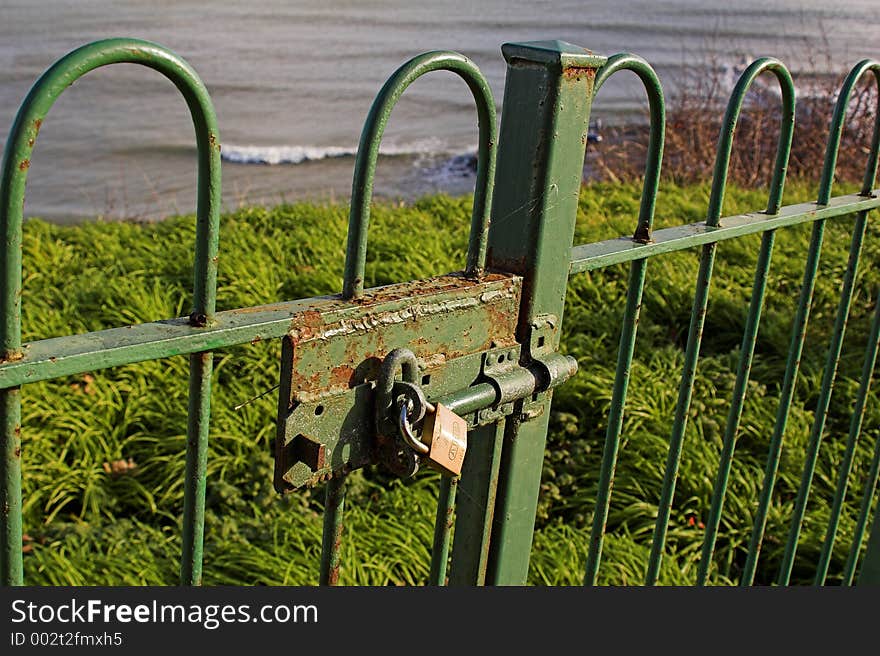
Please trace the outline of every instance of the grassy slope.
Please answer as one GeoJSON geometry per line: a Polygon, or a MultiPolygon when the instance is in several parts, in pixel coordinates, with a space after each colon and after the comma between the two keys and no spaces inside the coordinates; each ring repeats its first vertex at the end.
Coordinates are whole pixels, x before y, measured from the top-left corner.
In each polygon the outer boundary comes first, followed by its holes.
{"type": "MultiPolygon", "coordinates": [[[[182,495],[187,365],[180,357],[24,387],[26,580],[33,584],[160,584],[176,582],[182,495]],[[108,476],[103,463],[130,458],[137,468],[121,476],[108,476]]],[[[233,348],[217,354],[210,458],[205,579],[208,584],[316,584],[321,527],[320,492],[280,497],[272,491],[269,440],[273,437],[275,402],[271,394],[235,412],[233,407],[272,387],[278,380],[278,343],[233,348]]],[[[24,338],[28,340],[182,315],[188,312],[194,221],[184,216],[152,225],[96,223],[64,228],[33,220],[25,226],[24,338]]],[[[580,583],[614,370],[614,357],[626,288],[625,266],[575,277],[570,286],[563,347],[580,360],[581,374],[557,392],[530,577],[532,583],[580,583]]],[[[698,255],[688,252],[651,260],[600,583],[639,583],[643,577],[682,362],[698,255]]],[[[729,399],[759,240],[751,238],[723,244],[719,250],[699,372],[661,578],[664,583],[693,582],[729,399]]],[[[298,204],[268,210],[252,207],[223,218],[218,308],[226,309],[339,291],[347,220],[345,207],[298,204]]],[[[736,581],[760,485],[808,237],[809,227],[782,231],[775,252],[768,298],[718,545],[715,582],[736,581]]],[[[421,584],[427,577],[437,476],[428,472],[403,483],[370,471],[356,475],[346,513],[343,584],[421,584]]],[[[470,200],[436,196],[402,208],[379,204],[374,210],[367,269],[368,284],[382,284],[445,272],[462,266],[470,200]]],[[[758,581],[772,581],[779,563],[818,388],[852,221],[847,217],[829,225],[821,274],[758,581]]],[[[831,421],[820,459],[795,576],[807,581],[818,556],[855,387],[877,280],[878,242],[870,225],[831,421]]],[[[637,213],[639,191],[635,186],[593,184],[582,193],[578,243],[630,233],[637,213]]],[[[876,402],[870,405],[846,514],[830,578],[839,575],[880,416],[876,402]]],[[[657,226],[702,220],[709,190],[704,186],[683,189],[666,185],[659,196],[657,226]]],[[[764,192],[730,191],[725,213],[762,208],[764,192]]],[[[808,199],[812,192],[806,185],[790,185],[787,202],[808,199]]]]}

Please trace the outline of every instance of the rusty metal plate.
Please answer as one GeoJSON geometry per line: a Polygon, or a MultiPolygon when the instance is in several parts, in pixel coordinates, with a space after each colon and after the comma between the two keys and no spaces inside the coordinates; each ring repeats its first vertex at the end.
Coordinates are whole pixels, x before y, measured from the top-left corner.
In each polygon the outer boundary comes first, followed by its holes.
{"type": "Polygon", "coordinates": [[[420,364],[420,383],[429,399],[436,399],[470,386],[481,375],[482,353],[492,349],[517,346],[516,333],[522,278],[507,274],[488,274],[478,282],[456,273],[438,277],[373,289],[357,300],[336,302],[332,312],[304,314],[296,318],[283,344],[277,436],[275,450],[275,488],[282,492],[325,481],[336,472],[354,470],[376,461],[373,390],[382,360],[393,348],[406,347],[413,351],[420,364]]]}

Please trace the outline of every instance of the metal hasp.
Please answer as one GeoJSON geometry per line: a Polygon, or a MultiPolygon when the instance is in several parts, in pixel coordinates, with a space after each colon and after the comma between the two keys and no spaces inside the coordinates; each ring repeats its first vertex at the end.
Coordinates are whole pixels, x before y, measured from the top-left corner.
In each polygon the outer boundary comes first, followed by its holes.
{"type": "Polygon", "coordinates": [[[430,401],[462,416],[471,429],[492,424],[517,411],[515,401],[530,398],[567,381],[578,369],[573,358],[549,352],[521,364],[522,350],[516,339],[522,280],[519,276],[491,273],[476,281],[457,273],[369,290],[355,302],[332,296],[314,300],[311,310],[297,315],[283,341],[277,436],[275,443],[275,487],[280,493],[315,485],[373,463],[383,463],[394,473],[408,475],[386,443],[395,438],[397,405],[379,400],[389,394],[380,388],[385,362],[405,346],[416,367],[404,362],[405,385],[419,389],[430,401]]]}
{"type": "Polygon", "coordinates": [[[393,350],[404,346],[414,353],[419,362],[418,383],[432,401],[467,388],[480,379],[484,351],[516,349],[515,330],[521,283],[519,277],[491,274],[476,282],[457,273],[444,276],[369,290],[356,301],[327,298],[326,307],[297,319],[283,342],[278,434],[275,453],[275,488],[281,492],[319,483],[333,476],[377,462],[380,445],[376,438],[375,406],[376,386],[383,360],[393,350]],[[320,458],[310,458],[304,451],[322,454],[320,458]]]}

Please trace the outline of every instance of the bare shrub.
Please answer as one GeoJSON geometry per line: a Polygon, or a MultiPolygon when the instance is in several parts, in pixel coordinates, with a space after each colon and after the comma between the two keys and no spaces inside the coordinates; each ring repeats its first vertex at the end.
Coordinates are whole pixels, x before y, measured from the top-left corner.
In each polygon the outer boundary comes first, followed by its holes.
{"type": "MultiPolygon", "coordinates": [[[[727,70],[713,60],[700,71],[681,81],[667,99],[667,120],[663,167],[664,178],[682,184],[711,180],[722,121],[730,92],[727,70]]],[[[732,182],[749,187],[766,185],[771,178],[779,134],[781,104],[779,86],[771,73],[764,73],[757,79],[748,93],[737,125],[729,176],[732,182]]],[[[820,74],[819,70],[833,70],[828,62],[821,69],[814,63],[794,77],[797,94],[795,130],[789,165],[789,176],[818,180],[822,167],[832,113],[839,89],[847,69],[836,75],[820,74]]],[[[871,76],[864,76],[851,96],[836,172],[838,181],[861,182],[871,141],[877,97],[876,84],[871,76]]],[[[589,147],[592,151],[588,159],[589,177],[601,179],[637,179],[642,177],[649,132],[643,124],[607,128],[600,143],[589,147]]]]}

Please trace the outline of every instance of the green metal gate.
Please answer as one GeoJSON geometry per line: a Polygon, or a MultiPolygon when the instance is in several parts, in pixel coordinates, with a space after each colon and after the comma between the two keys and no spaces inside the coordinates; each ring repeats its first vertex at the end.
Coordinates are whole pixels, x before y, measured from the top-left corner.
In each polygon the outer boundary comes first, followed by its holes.
{"type": "MultiPolygon", "coordinates": [[[[461,477],[444,477],[437,511],[430,583],[438,585],[523,584],[528,571],[553,389],[576,373],[577,362],[558,351],[569,276],[629,262],[630,276],[584,581],[597,583],[648,259],[699,246],[701,255],[682,375],[645,582],[656,584],[667,536],[718,242],[753,234],[763,235],[697,580],[708,582],[760,320],[776,230],[810,222],[813,231],[793,327],[784,380],[742,584],[754,582],[808,321],[826,221],[855,213],[857,217],[809,445],[778,583],[789,581],[827,417],[870,209],[880,204],[873,192],[880,138],[876,122],[861,193],[832,197],[832,184],[848,100],[858,80],[870,71],[880,84],[880,62],[861,61],[845,80],[835,107],[817,202],[786,206],[781,205],[795,118],[794,88],[788,70],[776,59],[760,58],[745,70],[730,99],[720,138],[706,221],[654,231],[652,225],[663,150],[665,116],[663,90],[649,63],[629,53],[606,58],[559,41],[507,44],[502,48],[508,67],[500,135],[496,133],[495,103],[485,79],[469,59],[452,52],[429,52],[402,65],[381,90],[366,121],[355,165],[343,293],[217,313],[215,309],[220,209],[220,141],[211,99],[190,65],[159,45],[125,38],[88,44],[61,59],[38,80],[21,106],[7,141],[0,181],[0,227],[4,235],[0,385],[3,437],[0,570],[4,584],[22,584],[21,384],[186,353],[191,359],[181,583],[201,583],[207,452],[213,350],[258,340],[283,339],[274,482],[280,493],[326,482],[321,583],[337,582],[347,476],[353,470],[379,461],[400,475],[411,475],[420,460],[399,433],[439,403],[460,415],[468,424],[468,448],[461,477]],[[98,67],[124,61],[157,69],[176,84],[190,108],[196,135],[199,174],[193,310],[191,316],[21,344],[22,230],[24,192],[31,153],[43,120],[57,97],[80,76],[98,67]],[[384,127],[398,98],[415,79],[434,70],[451,70],[466,82],[477,106],[479,122],[478,172],[465,269],[445,276],[364,290],[364,267],[374,171],[384,127]],[[633,236],[572,247],[592,99],[611,74],[630,69],[644,83],[650,106],[651,134],[640,209],[633,236]],[[774,172],[766,210],[721,218],[727,171],[737,121],[750,84],[765,71],[778,78],[783,115],[774,172]]],[[[815,583],[826,581],[880,340],[880,306],[878,302],[865,354],[863,370],[815,583]]],[[[861,562],[860,582],[880,582],[880,526],[875,518],[866,556],[861,557],[880,466],[880,441],[876,443],[843,580],[850,585],[861,562]]]]}

